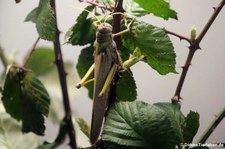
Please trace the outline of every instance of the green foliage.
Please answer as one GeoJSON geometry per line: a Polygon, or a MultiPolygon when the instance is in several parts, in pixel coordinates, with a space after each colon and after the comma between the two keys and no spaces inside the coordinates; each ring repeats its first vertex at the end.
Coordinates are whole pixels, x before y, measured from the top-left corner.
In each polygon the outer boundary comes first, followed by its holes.
{"type": "Polygon", "coordinates": [[[34,73],[37,76],[42,75],[53,69],[55,65],[54,64],[55,57],[53,49],[44,47],[39,47],[41,48],[36,48],[28,62],[26,66],[26,67],[31,69],[34,73]]]}
{"type": "Polygon", "coordinates": [[[125,146],[135,148],[147,148],[170,149],[174,149],[176,144],[178,144],[183,141],[182,139],[182,135],[176,132],[180,129],[181,125],[178,125],[179,127],[174,126],[174,122],[172,121],[179,119],[184,119],[182,114],[177,106],[167,103],[165,105],[166,108],[162,108],[163,104],[161,103],[158,105],[151,105],[143,102],[137,101],[132,102],[116,102],[110,109],[103,129],[103,133],[102,138],[107,142],[111,143],[116,144],[117,149],[123,148],[125,146]]]}
{"type": "Polygon", "coordinates": [[[136,2],[144,9],[148,12],[151,13],[152,13],[156,16],[160,17],[166,20],[168,20],[170,18],[177,19],[177,14],[174,10],[170,9],[170,6],[168,1],[166,0],[147,0],[149,1],[143,0],[133,0],[136,2]]]}
{"type": "Polygon", "coordinates": [[[176,57],[172,43],[168,36],[163,30],[159,28],[141,21],[135,21],[132,26],[131,28],[131,32],[122,36],[123,44],[126,47],[132,52],[137,48],[141,51],[139,52],[146,57],[146,63],[148,64],[159,73],[163,75],[164,75],[171,72],[175,73],[176,72],[175,67],[176,61],[175,59],[176,57]]]}
{"type": "Polygon", "coordinates": [[[37,79],[31,71],[32,70],[26,70],[15,66],[11,66],[7,74],[6,78],[3,92],[2,96],[2,100],[7,113],[9,113],[11,116],[19,121],[22,120],[22,131],[26,133],[29,132],[33,132],[39,135],[43,135],[44,133],[45,128],[44,123],[44,117],[42,116],[47,116],[49,111],[49,107],[50,101],[49,96],[45,88],[41,82],[37,79]]]}
{"type": "Polygon", "coordinates": [[[51,8],[50,4],[50,0],[40,0],[39,3],[38,7],[37,7],[30,12],[27,16],[25,20],[26,21],[31,21],[36,24],[36,28],[38,33],[41,38],[47,40],[51,41],[55,41],[56,31],[56,22],[55,18],[53,14],[54,14],[53,10],[51,8]]]}
{"type": "Polygon", "coordinates": [[[199,117],[200,117],[198,113],[196,112],[190,111],[186,118],[185,123],[183,130],[183,135],[185,144],[186,143],[191,143],[198,130],[199,126],[199,117]]]}
{"type": "Polygon", "coordinates": [[[39,142],[39,140],[37,136],[31,133],[27,134],[23,134],[21,131],[21,127],[20,123],[10,117],[7,113],[3,112],[2,107],[3,109],[1,102],[0,105],[0,144],[0,148],[3,149],[34,149],[38,146],[39,142]]]}
{"type": "Polygon", "coordinates": [[[165,103],[155,103],[154,105],[163,110],[164,110],[172,125],[170,126],[173,127],[174,134],[174,138],[175,138],[177,142],[181,142],[182,141],[183,143],[182,125],[183,126],[185,119],[184,115],[183,114],[180,110],[180,104],[176,103],[177,104],[165,103]]]}
{"type": "Polygon", "coordinates": [[[127,0],[123,2],[123,8],[125,9],[126,13],[127,13],[132,16],[135,16],[140,17],[145,15],[149,13],[141,7],[140,6],[140,5],[133,0],[127,0]]]}
{"type": "Polygon", "coordinates": [[[133,77],[133,75],[131,71],[127,71],[123,73],[122,73],[120,78],[117,84],[116,89],[116,96],[117,100],[122,101],[131,101],[136,100],[137,94],[135,81],[133,77]]]}
{"type": "Polygon", "coordinates": [[[94,8],[93,6],[87,6],[84,11],[80,14],[76,21],[77,22],[68,32],[68,37],[66,37],[67,43],[71,43],[73,45],[84,45],[89,43],[93,43],[95,39],[95,29],[93,25],[93,20],[89,18],[88,20],[87,17],[89,13],[89,11],[91,12],[94,8]]]}
{"type": "Polygon", "coordinates": [[[156,103],[152,105],[139,101],[134,101],[132,102],[117,102],[113,104],[108,113],[105,124],[103,129],[103,133],[102,137],[104,141],[106,141],[109,148],[114,148],[121,149],[130,148],[128,149],[138,148],[155,149],[153,148],[164,149],[174,149],[176,145],[188,141],[192,141],[193,138],[197,131],[199,124],[199,114],[191,111],[185,119],[185,117],[180,110],[180,104],[176,103],[156,103]]]}
{"type": "Polygon", "coordinates": [[[89,138],[90,136],[90,128],[87,123],[83,118],[76,118],[76,122],[77,122],[82,132],[89,138]]]}

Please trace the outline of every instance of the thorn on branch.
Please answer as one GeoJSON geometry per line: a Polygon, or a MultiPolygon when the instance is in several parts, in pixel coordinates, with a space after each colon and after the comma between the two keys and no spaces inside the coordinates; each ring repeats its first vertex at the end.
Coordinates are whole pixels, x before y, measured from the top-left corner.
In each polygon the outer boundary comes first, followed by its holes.
{"type": "Polygon", "coordinates": [[[184,99],[179,95],[175,95],[177,96],[172,97],[171,101],[173,102],[171,103],[176,103],[180,102],[180,100],[184,99]]]}
{"type": "Polygon", "coordinates": [[[181,66],[182,69],[186,68],[184,67],[186,66],[181,66]]]}

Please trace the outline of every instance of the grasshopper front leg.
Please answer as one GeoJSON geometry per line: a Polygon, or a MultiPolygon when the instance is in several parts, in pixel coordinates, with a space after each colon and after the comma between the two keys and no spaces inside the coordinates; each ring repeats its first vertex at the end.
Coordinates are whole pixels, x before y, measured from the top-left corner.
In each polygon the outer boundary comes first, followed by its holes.
{"type": "Polygon", "coordinates": [[[95,80],[93,79],[89,79],[88,81],[88,79],[94,71],[95,64],[92,64],[92,65],[87,72],[80,82],[76,84],[76,88],[78,88],[78,89],[83,86],[84,86],[89,83],[95,80]]]}

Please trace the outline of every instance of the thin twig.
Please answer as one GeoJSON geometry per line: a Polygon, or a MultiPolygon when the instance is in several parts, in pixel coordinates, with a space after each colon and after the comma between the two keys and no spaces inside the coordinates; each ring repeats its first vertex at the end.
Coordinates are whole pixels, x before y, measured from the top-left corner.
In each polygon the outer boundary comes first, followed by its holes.
{"type": "Polygon", "coordinates": [[[191,38],[190,40],[189,38],[182,35],[176,33],[168,30],[164,28],[163,27],[163,31],[167,33],[168,34],[172,35],[179,38],[181,40],[185,40],[190,43],[191,42],[191,38]]]}
{"type": "Polygon", "coordinates": [[[36,47],[39,41],[40,41],[40,37],[38,37],[33,45],[31,50],[26,58],[24,62],[24,65],[22,66],[27,67],[25,66],[29,63],[28,62],[30,59],[32,55],[36,49],[36,47]]]}
{"type": "MultiPolygon", "coordinates": [[[[69,135],[70,141],[69,145],[70,145],[72,149],[77,149],[75,133],[75,131],[72,120],[69,98],[68,93],[67,83],[66,79],[66,75],[67,75],[65,71],[63,60],[60,43],[59,35],[60,33],[56,22],[56,38],[54,44],[55,57],[55,61],[58,71],[61,87],[62,91],[64,108],[65,114],[64,120],[67,128],[67,132],[69,135]]],[[[54,17],[55,17],[57,23],[56,11],[55,0],[51,0],[51,6],[54,13],[54,17]]]]}
{"type": "Polygon", "coordinates": [[[6,71],[8,64],[9,66],[9,61],[4,52],[3,47],[2,49],[0,45],[0,58],[5,69],[6,71]]]}
{"type": "Polygon", "coordinates": [[[199,141],[199,143],[203,143],[202,144],[206,142],[206,141],[212,133],[223,119],[225,116],[225,107],[220,113],[211,124],[202,136],[199,141]]]}
{"type": "Polygon", "coordinates": [[[180,79],[177,86],[174,97],[173,96],[172,101],[179,101],[181,98],[180,94],[183,86],[186,75],[188,71],[189,67],[191,64],[192,59],[196,51],[196,50],[200,49],[200,47],[199,45],[201,41],[216,18],[223,7],[225,3],[225,0],[222,0],[220,4],[214,9],[214,13],[213,14],[208,21],[199,35],[196,39],[191,39],[189,50],[189,53],[184,66],[183,67],[182,66],[183,70],[181,74],[180,79]]]}
{"type": "Polygon", "coordinates": [[[200,43],[203,38],[214,21],[222,9],[225,4],[225,0],[222,0],[218,6],[216,7],[214,7],[214,11],[213,15],[212,15],[207,23],[201,32],[196,40],[197,43],[200,43]]]}
{"type": "Polygon", "coordinates": [[[81,2],[85,2],[90,4],[94,6],[97,6],[99,8],[103,8],[111,12],[113,8],[106,7],[108,6],[106,5],[102,5],[94,1],[90,0],[91,1],[87,0],[78,0],[81,2]]]}

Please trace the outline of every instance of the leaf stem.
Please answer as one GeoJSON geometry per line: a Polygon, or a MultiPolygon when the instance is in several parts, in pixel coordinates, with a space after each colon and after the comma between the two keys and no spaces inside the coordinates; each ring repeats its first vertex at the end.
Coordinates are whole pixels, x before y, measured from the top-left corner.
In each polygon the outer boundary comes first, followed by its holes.
{"type": "Polygon", "coordinates": [[[198,142],[203,144],[203,143],[207,142],[206,141],[212,133],[223,119],[225,116],[225,108],[223,108],[223,109],[219,114],[210,125],[207,130],[206,130],[202,136],[199,140],[198,142]]]}
{"type": "MultiPolygon", "coordinates": [[[[59,35],[60,33],[56,22],[56,38],[54,42],[55,60],[56,65],[58,70],[59,77],[62,91],[64,108],[65,114],[64,120],[67,128],[67,132],[69,135],[70,141],[69,145],[70,145],[72,149],[77,149],[75,133],[75,129],[74,128],[71,116],[71,112],[69,99],[67,85],[66,77],[67,73],[65,71],[63,60],[60,43],[59,35]]],[[[57,23],[56,9],[55,2],[55,0],[51,0],[51,6],[54,13],[54,17],[55,17],[57,23]]]]}
{"type": "Polygon", "coordinates": [[[31,50],[25,60],[23,65],[25,68],[28,63],[32,55],[36,49],[36,47],[39,41],[40,41],[40,37],[38,37],[33,45],[31,50]]]}
{"type": "MultiPolygon", "coordinates": [[[[186,75],[188,71],[189,67],[191,64],[192,59],[195,53],[200,47],[199,45],[202,40],[216,18],[223,7],[225,3],[225,0],[222,0],[218,6],[214,8],[214,12],[211,17],[210,17],[208,21],[199,35],[196,39],[191,39],[189,43],[190,43],[189,52],[189,53],[184,66],[182,67],[183,69],[181,74],[180,79],[177,86],[174,97],[172,98],[172,102],[177,101],[179,101],[181,98],[180,94],[183,86],[186,75]]],[[[186,40],[188,39],[183,38],[186,40]]],[[[171,32],[170,32],[171,34],[173,33],[171,32]]],[[[174,35],[176,35],[175,33],[174,35]]]]}
{"type": "Polygon", "coordinates": [[[3,47],[2,49],[0,45],[0,58],[5,69],[6,71],[8,64],[9,66],[9,61],[6,56],[4,52],[3,47]]]}

